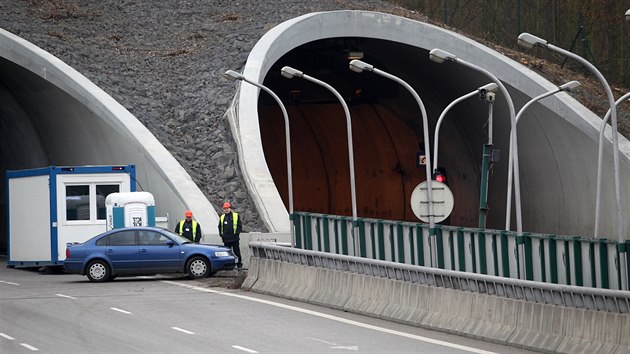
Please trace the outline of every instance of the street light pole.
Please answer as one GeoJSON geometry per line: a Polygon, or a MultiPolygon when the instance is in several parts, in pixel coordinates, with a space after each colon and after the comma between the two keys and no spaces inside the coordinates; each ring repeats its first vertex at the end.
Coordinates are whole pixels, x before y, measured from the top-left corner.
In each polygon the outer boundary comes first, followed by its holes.
{"type": "MultiPolygon", "coordinates": [[[[580,86],[580,83],[577,81],[571,81],[560,86],[553,90],[544,93],[540,95],[533,98],[524,105],[519,111],[516,117],[516,122],[518,123],[526,109],[534,103],[542,99],[556,94],[560,92],[566,91],[570,91],[580,86]]],[[[511,203],[511,197],[512,193],[511,186],[510,184],[508,195],[508,203],[511,203]]],[[[512,151],[510,149],[509,158],[509,164],[511,165],[513,161],[512,151]]],[[[511,179],[512,170],[508,171],[508,179],[511,179]]]]}
{"type": "MultiPolygon", "coordinates": [[[[455,62],[459,63],[467,67],[480,72],[489,77],[492,81],[498,85],[507,102],[511,121],[511,135],[512,143],[510,143],[510,151],[513,151],[514,158],[513,165],[508,165],[508,173],[513,167],[514,171],[515,199],[517,228],[517,235],[522,237],[522,218],[519,167],[518,156],[517,131],[515,112],[513,102],[509,93],[505,87],[499,79],[488,71],[480,67],[465,61],[448,52],[435,48],[430,51],[429,56],[430,60],[438,63],[442,63],[446,61],[455,62]]],[[[519,278],[524,279],[524,244],[519,244],[519,255],[521,266],[519,269],[519,278]]],[[[508,232],[510,228],[511,210],[511,204],[506,205],[506,229],[508,232]]],[[[508,196],[510,194],[512,181],[508,179],[508,196]]]]}
{"type": "Polygon", "coordinates": [[[422,117],[423,131],[424,147],[426,155],[425,171],[427,184],[427,193],[429,224],[429,232],[431,240],[432,250],[432,266],[437,268],[438,264],[437,259],[437,250],[436,243],[433,197],[431,178],[431,163],[428,126],[428,117],[423,102],[413,88],[407,83],[401,79],[391,74],[375,68],[371,65],[356,59],[350,62],[349,66],[352,71],[359,73],[365,71],[369,71],[394,81],[406,88],[415,99],[420,109],[422,117]]]}
{"type": "Polygon", "coordinates": [[[494,99],[494,95],[499,86],[494,83],[490,83],[456,99],[445,108],[438,119],[434,134],[434,151],[433,170],[436,174],[438,166],[438,160],[439,134],[442,122],[451,108],[460,102],[475,95],[479,95],[481,99],[489,103],[488,130],[488,143],[483,145],[482,167],[481,174],[480,197],[480,205],[479,228],[485,228],[486,222],[485,222],[487,211],[487,192],[489,163],[488,162],[492,144],[492,110],[494,99]]]}
{"type": "MultiPolygon", "coordinates": [[[[611,114],[612,135],[613,145],[613,167],[615,183],[616,207],[618,242],[621,244],[624,240],[624,233],[623,216],[621,208],[621,196],[620,187],[619,164],[618,131],[616,108],[614,97],[611,89],[608,83],[604,77],[595,66],[585,59],[571,52],[550,44],[545,40],[528,33],[521,33],[518,37],[518,44],[525,48],[530,49],[536,46],[549,49],[571,58],[579,62],[590,70],[598,79],[604,88],[609,102],[611,114]]],[[[625,267],[619,267],[622,271],[622,290],[627,289],[627,286],[624,271],[625,267]]],[[[599,216],[596,211],[595,219],[595,223],[599,224],[599,216]]],[[[626,253],[620,253],[620,261],[625,259],[626,253]]],[[[596,196],[597,201],[600,196],[596,196]]],[[[597,189],[599,192],[599,185],[597,189]]]]}
{"type": "MultiPolygon", "coordinates": [[[[598,148],[598,157],[597,176],[596,189],[597,187],[596,196],[596,215],[600,215],[601,193],[601,175],[603,155],[603,144],[604,134],[606,126],[611,114],[610,108],[605,115],[602,122],[600,130],[598,148]]],[[[596,240],[599,236],[599,218],[595,218],[595,228],[594,237],[596,240]]],[[[629,92],[618,99],[615,103],[616,107],[625,100],[630,98],[630,92],[629,92]]]]}
{"type": "Polygon", "coordinates": [[[288,66],[286,66],[281,69],[281,75],[286,78],[290,79],[295,77],[304,79],[324,87],[333,93],[340,102],[343,108],[345,114],[347,127],[348,153],[349,157],[350,183],[351,189],[352,213],[352,232],[355,256],[359,257],[359,242],[357,232],[358,223],[356,199],[355,178],[352,133],[352,126],[351,119],[348,107],[341,95],[330,85],[322,81],[305,74],[298,70],[288,66]]]}
{"type": "Polygon", "coordinates": [[[280,107],[285,121],[285,137],[286,151],[287,167],[288,189],[289,216],[291,240],[291,247],[295,247],[296,243],[294,225],[294,213],[293,196],[292,173],[291,145],[290,140],[290,128],[288,115],[285,106],[277,95],[268,88],[263,85],[248,79],[242,75],[232,70],[229,70],[224,73],[225,78],[232,81],[237,80],[243,81],[248,83],[263,90],[273,97],[280,107]]]}

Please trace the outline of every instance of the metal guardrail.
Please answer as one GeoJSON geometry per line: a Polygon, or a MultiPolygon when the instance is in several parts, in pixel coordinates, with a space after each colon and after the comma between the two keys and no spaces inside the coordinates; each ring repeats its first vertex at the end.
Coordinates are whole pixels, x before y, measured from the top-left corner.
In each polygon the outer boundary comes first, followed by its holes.
{"type": "Polygon", "coordinates": [[[434,287],[438,287],[521,300],[538,303],[550,304],[566,307],[614,313],[630,313],[630,292],[626,291],[602,289],[552,284],[470,273],[390,262],[309,250],[300,249],[259,242],[251,242],[249,245],[252,257],[347,272],[364,275],[420,284],[434,287]]]}
{"type": "MultiPolygon", "coordinates": [[[[521,236],[511,231],[459,227],[436,225],[437,266],[442,269],[512,278],[518,278],[520,262],[517,248],[520,243],[524,245],[525,280],[554,284],[572,285],[606,289],[621,289],[621,278],[620,265],[630,269],[630,260],[625,264],[619,264],[619,254],[630,249],[630,240],[624,243],[603,239],[592,239],[544,234],[526,233],[521,236]]],[[[362,218],[358,218],[358,248],[354,247],[352,236],[352,221],[350,217],[300,212],[295,212],[293,216],[296,230],[296,247],[311,250],[428,267],[431,263],[431,245],[428,224],[362,218]]]]}

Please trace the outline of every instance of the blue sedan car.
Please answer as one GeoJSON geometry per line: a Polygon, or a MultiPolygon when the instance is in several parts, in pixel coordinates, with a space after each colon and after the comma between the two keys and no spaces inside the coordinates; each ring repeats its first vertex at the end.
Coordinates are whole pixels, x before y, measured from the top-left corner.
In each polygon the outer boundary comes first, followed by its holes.
{"type": "Polygon", "coordinates": [[[206,277],[222,270],[230,270],[235,268],[236,257],[230,249],[225,247],[205,244],[196,244],[168,230],[152,227],[134,227],[107,231],[90,239],[83,243],[67,243],[66,258],[64,262],[64,271],[68,273],[86,275],[91,282],[106,282],[118,276],[147,275],[171,273],[185,273],[192,279],[206,277]]]}

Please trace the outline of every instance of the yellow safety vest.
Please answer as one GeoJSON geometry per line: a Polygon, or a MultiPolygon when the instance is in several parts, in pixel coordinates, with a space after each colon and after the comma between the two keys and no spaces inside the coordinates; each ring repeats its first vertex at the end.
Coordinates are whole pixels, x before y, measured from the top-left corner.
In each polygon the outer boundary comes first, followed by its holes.
{"type": "MultiPolygon", "coordinates": [[[[232,212],[233,216],[233,233],[236,234],[237,229],[238,217],[238,213],[234,212],[232,212]]],[[[225,217],[226,214],[222,214],[220,217],[221,230],[221,234],[225,233],[224,232],[223,228],[223,224],[225,217]]]]}
{"type": "MultiPolygon", "coordinates": [[[[196,231],[198,223],[197,221],[193,220],[192,221],[192,236],[193,240],[192,240],[193,242],[196,236],[196,231]]],[[[182,236],[183,236],[183,225],[185,221],[186,220],[181,220],[179,224],[179,235],[182,236]]]]}

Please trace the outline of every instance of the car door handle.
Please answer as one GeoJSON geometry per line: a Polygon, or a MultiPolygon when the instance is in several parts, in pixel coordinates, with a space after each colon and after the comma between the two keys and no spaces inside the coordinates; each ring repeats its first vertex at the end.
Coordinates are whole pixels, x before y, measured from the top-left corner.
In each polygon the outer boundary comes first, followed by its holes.
{"type": "Polygon", "coordinates": [[[140,252],[147,252],[147,249],[140,249],[140,252]]]}
{"type": "Polygon", "coordinates": [[[113,250],[112,249],[108,249],[107,248],[106,253],[113,253],[113,250]]]}

